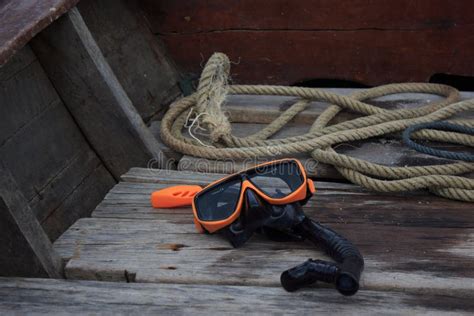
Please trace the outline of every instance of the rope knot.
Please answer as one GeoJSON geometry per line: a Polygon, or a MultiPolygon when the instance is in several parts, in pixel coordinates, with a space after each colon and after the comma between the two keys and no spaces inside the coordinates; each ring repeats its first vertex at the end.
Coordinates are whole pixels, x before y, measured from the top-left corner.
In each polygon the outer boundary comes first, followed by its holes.
{"type": "Polygon", "coordinates": [[[198,117],[201,113],[201,122],[204,128],[208,130],[210,134],[210,140],[214,143],[225,136],[231,135],[231,125],[226,115],[222,110],[222,106],[228,93],[228,79],[230,71],[230,63],[228,57],[222,53],[214,53],[207,62],[201,75],[197,91],[197,101],[196,110],[198,117]]]}
{"type": "Polygon", "coordinates": [[[209,138],[213,143],[217,143],[220,140],[231,135],[231,126],[227,118],[225,122],[223,121],[216,125],[212,128],[210,130],[209,138]]]}

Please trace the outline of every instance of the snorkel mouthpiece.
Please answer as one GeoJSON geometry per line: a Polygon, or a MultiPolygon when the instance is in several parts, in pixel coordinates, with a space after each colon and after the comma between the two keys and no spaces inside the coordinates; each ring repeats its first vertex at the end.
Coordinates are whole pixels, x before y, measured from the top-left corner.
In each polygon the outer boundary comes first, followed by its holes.
{"type": "Polygon", "coordinates": [[[320,246],[338,263],[332,263],[321,260],[313,260],[311,259],[296,267],[283,272],[281,279],[282,286],[289,291],[293,291],[316,282],[320,281],[328,283],[334,283],[337,290],[342,294],[348,296],[353,295],[358,291],[360,276],[364,266],[364,261],[362,256],[356,247],[348,240],[334,231],[306,217],[301,223],[295,227],[295,231],[311,241],[315,244],[320,246]]]}
{"type": "Polygon", "coordinates": [[[280,279],[282,285],[287,291],[292,292],[298,289],[312,285],[318,281],[322,281],[328,283],[334,283],[339,270],[338,266],[336,264],[320,260],[307,259],[307,261],[295,267],[283,272],[280,279]]]}

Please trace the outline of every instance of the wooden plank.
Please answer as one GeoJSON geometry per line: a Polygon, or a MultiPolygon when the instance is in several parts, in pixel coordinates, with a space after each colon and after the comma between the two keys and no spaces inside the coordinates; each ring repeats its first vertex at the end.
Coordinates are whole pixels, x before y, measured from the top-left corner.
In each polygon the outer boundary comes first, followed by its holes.
{"type": "Polygon", "coordinates": [[[431,1],[426,0],[413,2],[406,0],[395,3],[385,1],[369,2],[361,0],[331,2],[320,0],[300,1],[297,5],[284,0],[268,2],[262,1],[241,1],[228,5],[215,0],[202,5],[199,1],[148,1],[146,10],[154,32],[166,45],[172,55],[185,72],[200,73],[200,64],[216,51],[225,52],[233,62],[233,82],[248,83],[289,84],[314,79],[343,79],[371,85],[377,85],[394,82],[427,82],[435,73],[441,73],[473,76],[474,68],[470,60],[474,39],[471,35],[474,27],[465,13],[473,10],[472,2],[458,2],[451,5],[441,0],[431,1]],[[440,45],[441,41],[451,44],[446,46],[440,45]]]}
{"type": "Polygon", "coordinates": [[[75,186],[69,194],[64,197],[58,205],[50,209],[48,216],[43,219],[41,223],[45,231],[52,240],[56,240],[65,230],[79,219],[90,215],[92,211],[101,201],[109,189],[116,182],[102,164],[98,164],[90,173],[85,175],[83,178],[79,178],[80,182],[75,186]]]}
{"type": "MultiPolygon", "coordinates": [[[[335,224],[361,224],[412,227],[474,228],[473,217],[470,211],[471,205],[467,203],[457,202],[421,193],[399,194],[380,194],[367,191],[359,187],[348,184],[314,181],[318,192],[304,207],[305,211],[324,223],[335,224]],[[439,214],[441,209],[445,210],[443,214],[439,214]]],[[[185,221],[192,221],[190,208],[166,209],[157,210],[151,207],[149,197],[152,192],[169,186],[192,182],[186,179],[181,180],[168,173],[163,173],[162,177],[169,175],[165,182],[155,183],[123,182],[115,186],[106,196],[102,203],[100,203],[92,214],[93,217],[132,219],[144,219],[167,220],[178,216],[185,221]]],[[[208,180],[195,179],[192,184],[205,185],[220,177],[220,175],[213,177],[209,174],[208,180]]],[[[194,178],[193,173],[187,173],[186,178],[190,179],[194,178]]]]}
{"type": "Polygon", "coordinates": [[[61,103],[55,102],[52,106],[23,128],[16,132],[0,149],[0,156],[2,160],[14,175],[28,200],[32,199],[41,193],[48,184],[78,158],[85,159],[81,165],[88,172],[98,163],[97,156],[88,157],[90,149],[65,109],[61,103]]]}
{"type": "MultiPolygon", "coordinates": [[[[122,175],[121,179],[126,182],[139,183],[175,184],[181,184],[183,181],[190,184],[205,185],[213,181],[213,179],[217,180],[227,175],[226,174],[212,173],[204,173],[193,171],[181,171],[161,169],[141,168],[131,168],[126,174],[122,175]]],[[[325,188],[336,188],[339,190],[343,189],[348,190],[364,190],[356,185],[348,184],[316,181],[317,184],[325,188]]]]}
{"type": "Polygon", "coordinates": [[[74,8],[50,27],[44,31],[32,41],[32,46],[41,63],[50,77],[56,89],[86,137],[112,175],[117,178],[132,166],[145,166],[152,159],[162,166],[165,158],[161,152],[158,144],[147,128],[101,52],[84,22],[78,10],[74,8]]]}
{"type": "MultiPolygon", "coordinates": [[[[34,193],[29,200],[30,205],[40,222],[51,216],[54,211],[62,205],[67,198],[83,185],[83,181],[89,177],[98,166],[103,166],[95,154],[89,148],[79,147],[79,149],[84,149],[85,152],[77,153],[71,158],[66,160],[61,168],[52,172],[46,177],[46,182],[33,186],[34,193]]],[[[97,184],[96,191],[103,193],[102,198],[115,183],[110,174],[106,174],[103,179],[97,179],[97,184]]],[[[87,205],[82,205],[84,210],[92,210],[96,205],[87,205]]],[[[28,179],[27,175],[17,173],[22,182],[28,179]]],[[[29,172],[30,178],[33,181],[33,172],[29,172]]],[[[89,212],[85,212],[82,216],[87,216],[89,212]]],[[[48,153],[41,154],[46,158],[48,153]]],[[[64,210],[66,214],[70,210],[64,210]]]]}
{"type": "MultiPolygon", "coordinates": [[[[64,259],[71,258],[65,267],[66,278],[118,281],[126,281],[128,275],[133,275],[136,282],[270,286],[280,286],[279,276],[283,271],[304,261],[309,257],[328,259],[325,255],[308,244],[271,242],[259,236],[255,236],[243,248],[235,249],[220,235],[198,235],[190,217],[185,222],[180,216],[173,220],[121,220],[109,218],[81,219],[55,243],[55,249],[64,259]]],[[[396,290],[421,293],[453,293],[471,295],[474,291],[474,275],[472,271],[473,258],[469,256],[474,246],[469,240],[474,233],[474,229],[402,227],[379,225],[347,224],[331,224],[330,227],[345,235],[356,244],[364,255],[366,265],[362,279],[362,288],[368,290],[396,290]]]]}
{"type": "MultiPolygon", "coordinates": [[[[419,192],[383,194],[368,191],[355,185],[332,182],[326,182],[314,181],[318,192],[305,206],[306,211],[325,223],[353,223],[416,227],[473,228],[473,216],[470,211],[471,203],[453,201],[419,192]],[[439,214],[442,209],[444,214],[439,214]]],[[[93,217],[109,217],[135,219],[165,219],[176,215],[190,216],[190,209],[165,209],[159,210],[151,208],[148,198],[152,192],[169,186],[183,184],[191,184],[204,186],[223,177],[223,174],[208,174],[163,170],[155,172],[138,168],[134,168],[124,176],[129,182],[121,182],[111,190],[93,213],[93,217]]]]}
{"type": "MultiPolygon", "coordinates": [[[[229,112],[229,117],[232,122],[249,123],[269,123],[278,117],[282,112],[290,107],[296,100],[296,98],[283,96],[277,96],[257,95],[253,96],[243,95],[231,95],[226,98],[225,111],[229,112]]],[[[419,107],[428,103],[442,100],[443,98],[439,96],[429,94],[413,93],[403,93],[390,95],[366,101],[370,104],[386,109],[406,109],[419,107]]],[[[305,124],[309,125],[328,107],[328,103],[322,102],[313,102],[308,105],[307,109],[296,116],[291,122],[298,124],[305,124]]],[[[330,124],[337,123],[357,117],[354,113],[341,112],[330,124]]],[[[353,92],[361,90],[358,89],[324,88],[324,90],[343,95],[348,95],[353,92]]],[[[452,117],[462,119],[474,119],[474,113],[471,111],[452,117]]],[[[461,92],[461,100],[474,98],[474,92],[461,92]]]]}
{"type": "Polygon", "coordinates": [[[4,64],[19,50],[38,33],[76,4],[79,0],[53,0],[31,1],[26,0],[16,1],[7,0],[0,3],[0,19],[2,22],[2,27],[0,31],[0,66],[4,64]]]}
{"type": "Polygon", "coordinates": [[[11,57],[9,61],[3,65],[0,66],[0,82],[6,81],[13,76],[23,69],[27,67],[36,60],[36,57],[28,45],[22,49],[18,51],[15,55],[11,57]]]}
{"type": "Polygon", "coordinates": [[[63,271],[60,259],[54,251],[51,243],[38,222],[10,172],[0,165],[0,232],[1,236],[0,251],[2,255],[0,262],[0,276],[44,277],[61,278],[63,271]]]}
{"type": "Polygon", "coordinates": [[[445,312],[468,314],[474,310],[474,306],[471,299],[454,295],[417,294],[397,292],[363,291],[352,297],[343,297],[328,289],[308,289],[294,293],[288,293],[278,288],[268,287],[195,285],[115,283],[83,281],[66,281],[37,279],[1,278],[0,283],[0,307],[5,313],[60,314],[75,314],[79,313],[92,314],[183,314],[206,315],[210,313],[259,315],[266,314],[286,314],[297,315],[313,313],[334,314],[435,314],[445,312]]]}
{"type": "Polygon", "coordinates": [[[4,67],[0,68],[0,73],[8,76],[4,80],[0,81],[0,103],[1,101],[0,113],[1,117],[8,118],[0,126],[0,146],[4,144],[7,140],[24,127],[32,120],[38,117],[46,110],[52,106],[57,105],[59,99],[43,70],[38,62],[27,57],[31,57],[35,58],[31,50],[27,49],[18,54],[20,58],[14,58],[4,67]],[[19,71],[12,70],[10,74],[7,68],[16,62],[18,66],[12,65],[11,68],[15,68],[19,71]]]}
{"type": "Polygon", "coordinates": [[[148,119],[181,94],[177,84],[179,79],[175,66],[165,53],[163,48],[150,31],[135,1],[126,1],[106,0],[98,1],[88,0],[79,2],[78,9],[107,61],[110,65],[122,86],[144,120],[148,119]]]}

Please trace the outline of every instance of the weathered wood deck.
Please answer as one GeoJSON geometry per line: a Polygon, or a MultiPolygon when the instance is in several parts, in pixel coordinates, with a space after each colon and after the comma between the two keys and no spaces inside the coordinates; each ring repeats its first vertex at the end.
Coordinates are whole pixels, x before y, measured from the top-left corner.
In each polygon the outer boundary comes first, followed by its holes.
{"type": "MultiPolygon", "coordinates": [[[[156,171],[136,168],[124,175],[124,181],[115,186],[93,213],[91,218],[81,219],[56,241],[55,248],[66,263],[65,272],[67,278],[112,281],[126,281],[160,283],[240,285],[280,287],[279,278],[281,272],[311,257],[325,257],[322,253],[315,252],[311,245],[304,243],[275,243],[260,237],[255,237],[241,249],[233,249],[226,240],[216,235],[202,235],[196,233],[190,208],[161,210],[152,209],[148,196],[155,190],[174,184],[207,184],[223,175],[173,171],[156,171]]],[[[362,280],[364,290],[384,291],[388,290],[447,295],[474,295],[473,251],[474,221],[471,204],[451,201],[422,194],[412,195],[383,195],[371,193],[353,185],[322,182],[316,182],[317,193],[304,209],[307,214],[342,233],[359,246],[366,259],[366,266],[362,280]]]]}
{"type": "Polygon", "coordinates": [[[331,288],[311,288],[292,293],[285,292],[278,282],[282,271],[310,257],[321,258],[325,256],[306,243],[276,243],[256,235],[242,249],[234,249],[221,236],[199,234],[195,231],[190,208],[156,210],[149,205],[149,194],[153,191],[170,185],[191,183],[203,185],[223,175],[135,168],[124,175],[121,182],[112,189],[90,218],[81,219],[56,241],[54,247],[64,261],[66,277],[72,281],[20,279],[0,279],[0,308],[7,311],[56,312],[83,312],[87,313],[122,312],[181,312],[203,314],[210,312],[257,313],[283,313],[300,314],[318,312],[369,313],[390,312],[395,313],[474,312],[474,306],[474,241],[474,217],[471,204],[451,201],[419,193],[407,195],[385,195],[370,193],[354,185],[316,181],[318,191],[305,208],[305,212],[347,236],[360,248],[366,260],[361,289],[354,297],[343,297],[331,288]]]}
{"type": "MultiPolygon", "coordinates": [[[[235,24],[235,14],[225,17],[228,4],[215,6],[217,20],[202,19],[207,8],[188,16],[190,5],[174,11],[173,0],[154,5],[150,1],[0,0],[0,111],[4,119],[0,131],[0,231],[1,275],[69,278],[57,279],[0,278],[0,314],[25,314],[224,313],[268,314],[353,313],[435,314],[443,312],[474,313],[474,219],[472,204],[454,202],[418,192],[407,194],[376,194],[347,183],[332,166],[312,162],[307,154],[298,155],[316,182],[318,193],[306,206],[307,213],[350,238],[361,250],[367,260],[360,293],[353,297],[341,297],[335,290],[322,285],[292,293],[284,292],[279,283],[280,272],[308,258],[326,257],[307,243],[275,243],[256,235],[241,249],[233,249],[223,237],[196,234],[189,208],[160,210],[150,208],[149,193],[173,184],[205,184],[257,161],[209,161],[181,155],[159,142],[159,121],[148,122],[159,117],[169,102],[189,90],[193,76],[177,69],[199,73],[200,59],[223,47],[235,63],[234,82],[243,82],[276,83],[290,84],[305,78],[340,78],[371,84],[417,78],[426,81],[433,72],[472,75],[466,35],[474,26],[464,22],[471,5],[455,6],[447,2],[441,23],[438,15],[422,8],[433,5],[426,0],[412,15],[421,28],[402,18],[404,25],[390,25],[390,18],[371,22],[374,29],[324,29],[310,23],[324,21],[332,11],[316,10],[322,19],[310,18],[314,12],[295,9],[304,18],[291,25],[287,23],[292,11],[277,4],[277,18],[243,30],[220,26],[219,16],[235,24]],[[347,54],[334,65],[334,47],[358,37],[364,41],[381,31],[386,32],[376,47],[379,54],[347,54]],[[258,38],[278,41],[310,58],[286,58],[285,48],[262,54],[254,50],[235,49],[234,38],[243,43],[258,38]],[[410,54],[425,56],[422,66],[396,43],[403,31],[406,44],[423,42],[420,53],[414,48],[410,54]],[[91,218],[79,219],[53,246],[48,238],[56,240],[74,220],[88,215],[115,182],[121,180],[96,208],[91,218]],[[171,171],[129,168],[163,163],[169,157],[175,158],[171,171]],[[324,49],[313,58],[315,50],[307,49],[308,39],[324,49]],[[162,39],[178,63],[178,68],[162,47],[162,39]],[[400,63],[387,63],[395,50],[400,63]],[[439,46],[439,38],[451,39],[449,45],[439,46]],[[380,71],[390,66],[400,68],[395,71],[380,71]],[[199,47],[192,55],[185,47],[199,47]],[[143,18],[142,8],[147,8],[147,22],[143,18]],[[198,29],[203,21],[208,29],[198,29]]],[[[236,135],[246,136],[259,130],[291,105],[294,98],[269,96],[229,96],[227,105],[236,135]]],[[[406,149],[394,134],[364,142],[341,144],[335,150],[355,157],[391,166],[418,165],[449,162],[406,149]]],[[[314,102],[275,137],[286,137],[305,133],[328,104],[314,102]]],[[[439,99],[433,95],[401,94],[369,101],[384,108],[408,108],[439,99]]],[[[352,113],[341,113],[335,122],[355,117],[352,113]]],[[[474,120],[474,113],[465,113],[457,118],[474,120]]],[[[328,89],[347,95],[354,89],[328,89]]],[[[459,146],[432,144],[457,151],[459,146]]],[[[375,47],[356,44],[369,52],[375,47]]],[[[473,93],[462,93],[464,99],[474,97],[473,93]]],[[[251,5],[252,14],[263,10],[251,5]]]]}
{"type": "MultiPolygon", "coordinates": [[[[281,272],[309,258],[325,258],[324,254],[315,250],[311,244],[290,242],[276,243],[255,235],[243,248],[235,249],[221,236],[199,234],[195,231],[190,208],[156,210],[150,206],[150,192],[176,184],[194,184],[205,185],[223,176],[217,172],[230,172],[242,167],[243,162],[213,162],[180,155],[161,145],[167,156],[177,158],[179,171],[133,168],[127,172],[94,211],[91,218],[80,219],[54,243],[54,248],[63,260],[67,281],[36,279],[0,279],[0,310],[12,312],[61,313],[112,313],[116,312],[177,313],[209,314],[209,312],[262,314],[266,313],[307,314],[316,312],[335,313],[421,313],[458,312],[468,314],[474,312],[474,216],[472,204],[453,201],[420,192],[401,194],[378,194],[345,182],[331,166],[320,164],[308,172],[316,179],[317,193],[304,208],[307,214],[343,234],[356,244],[364,255],[366,265],[361,282],[361,289],[354,297],[343,297],[334,290],[320,285],[293,293],[284,292],[279,280],[281,272]]],[[[355,156],[388,165],[443,163],[447,161],[406,149],[395,136],[363,143],[340,146],[337,150],[355,156]]],[[[288,105],[289,98],[241,96],[229,98],[229,106],[236,134],[243,135],[251,134],[288,105]],[[266,114],[260,113],[260,106],[266,106],[266,114]]],[[[279,133],[276,137],[293,135],[306,130],[302,123],[309,123],[325,105],[315,103],[310,110],[298,116],[290,127],[279,133]]],[[[426,101],[426,95],[404,95],[379,101],[381,106],[411,107],[426,101]]],[[[151,124],[151,131],[156,134],[159,128],[159,121],[151,124]]],[[[466,113],[460,119],[474,119],[472,113],[466,113]]]]}

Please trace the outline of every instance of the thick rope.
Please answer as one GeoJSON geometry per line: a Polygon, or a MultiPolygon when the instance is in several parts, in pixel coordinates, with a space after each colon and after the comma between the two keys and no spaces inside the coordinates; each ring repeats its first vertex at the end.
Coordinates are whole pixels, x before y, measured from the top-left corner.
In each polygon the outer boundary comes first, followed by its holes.
{"type": "MultiPolygon", "coordinates": [[[[262,157],[272,157],[276,152],[280,155],[290,155],[307,152],[317,161],[331,164],[345,177],[352,182],[372,190],[382,192],[392,192],[428,189],[435,194],[452,199],[474,202],[474,179],[458,176],[470,172],[474,172],[474,163],[464,162],[455,162],[447,164],[410,167],[388,167],[340,154],[331,147],[337,144],[400,132],[412,125],[446,120],[453,115],[465,111],[474,110],[474,99],[458,102],[460,93],[455,89],[446,85],[418,83],[392,84],[356,92],[350,96],[344,96],[313,88],[255,85],[227,85],[230,66],[227,56],[216,52],[208,61],[202,73],[197,93],[174,102],[163,118],[161,128],[161,139],[173,149],[184,154],[211,159],[238,159],[262,157]],[[295,96],[300,99],[272,122],[256,134],[243,138],[232,135],[230,122],[221,108],[227,94],[268,95],[295,96]],[[308,133],[284,139],[266,139],[281,129],[296,115],[305,109],[311,101],[323,101],[331,104],[315,121],[308,133]],[[366,100],[391,94],[408,93],[426,93],[444,96],[444,100],[413,109],[387,110],[362,102],[366,100]],[[196,115],[193,119],[209,131],[209,143],[204,144],[183,135],[182,130],[192,109],[196,115]],[[356,112],[364,116],[355,119],[328,126],[329,122],[342,110],[356,112]]],[[[413,134],[413,138],[452,142],[472,146],[472,139],[467,135],[443,131],[423,130],[413,134]]],[[[471,119],[459,123],[466,127],[474,125],[471,119]]]]}

